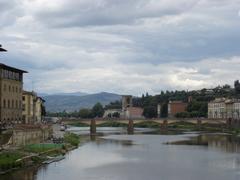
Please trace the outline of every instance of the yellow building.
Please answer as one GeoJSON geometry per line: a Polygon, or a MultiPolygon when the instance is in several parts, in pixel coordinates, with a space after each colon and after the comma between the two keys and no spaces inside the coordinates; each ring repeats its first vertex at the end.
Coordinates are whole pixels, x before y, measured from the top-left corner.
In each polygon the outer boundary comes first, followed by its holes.
{"type": "Polygon", "coordinates": [[[40,97],[37,97],[35,107],[35,120],[37,123],[41,123],[43,119],[43,112],[44,104],[45,100],[40,97]]]}
{"type": "Polygon", "coordinates": [[[213,119],[227,119],[231,118],[232,119],[240,119],[240,99],[232,99],[220,98],[216,98],[216,99],[208,103],[208,118],[213,119]]]}
{"type": "Polygon", "coordinates": [[[44,102],[44,101],[42,98],[38,97],[36,93],[35,92],[23,91],[23,97],[22,95],[23,105],[23,123],[26,124],[37,124],[41,123],[42,119],[42,110],[44,102]]]}
{"type": "Polygon", "coordinates": [[[23,123],[26,124],[33,124],[34,122],[34,113],[35,109],[34,111],[35,104],[34,106],[36,99],[36,94],[33,92],[23,91],[22,100],[22,111],[23,111],[22,115],[23,123]]]}
{"type": "Polygon", "coordinates": [[[23,73],[27,73],[28,72],[12,67],[8,66],[4,64],[0,64],[0,116],[0,125],[2,128],[6,128],[18,123],[22,123],[22,97],[23,77],[23,73]]]}

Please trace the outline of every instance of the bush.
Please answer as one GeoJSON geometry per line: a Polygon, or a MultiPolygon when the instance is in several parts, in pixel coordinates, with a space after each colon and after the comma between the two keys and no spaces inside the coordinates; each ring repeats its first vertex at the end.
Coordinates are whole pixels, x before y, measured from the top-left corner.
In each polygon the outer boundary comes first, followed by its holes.
{"type": "Polygon", "coordinates": [[[140,128],[160,128],[161,125],[159,123],[152,121],[143,121],[139,123],[137,123],[133,126],[140,128]]]}
{"type": "Polygon", "coordinates": [[[5,170],[9,169],[13,167],[17,167],[18,165],[18,163],[16,163],[16,160],[21,158],[23,155],[19,153],[15,152],[2,152],[4,153],[0,153],[0,168],[1,170],[5,170]]]}
{"type": "Polygon", "coordinates": [[[78,135],[71,133],[66,133],[64,136],[64,142],[71,144],[73,146],[78,146],[80,142],[80,139],[78,135]]]}
{"type": "Polygon", "coordinates": [[[190,116],[191,115],[187,112],[179,112],[181,113],[176,113],[175,116],[177,118],[189,118],[190,116]]]}

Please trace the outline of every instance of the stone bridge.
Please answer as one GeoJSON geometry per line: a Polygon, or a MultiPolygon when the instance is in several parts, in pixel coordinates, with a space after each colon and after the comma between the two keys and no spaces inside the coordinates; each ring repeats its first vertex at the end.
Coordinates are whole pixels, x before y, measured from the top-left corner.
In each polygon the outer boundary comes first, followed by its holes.
{"type": "Polygon", "coordinates": [[[90,132],[91,134],[95,134],[96,132],[96,126],[102,124],[110,122],[116,122],[126,124],[128,125],[128,133],[131,134],[134,132],[134,124],[138,124],[138,123],[150,121],[151,122],[159,123],[160,125],[163,129],[167,129],[168,125],[181,122],[196,124],[196,126],[201,127],[202,124],[216,125],[223,126],[227,126],[225,127],[231,126],[232,122],[232,120],[228,119],[229,120],[223,119],[178,119],[144,119],[138,120],[128,119],[130,120],[124,119],[89,119],[85,120],[81,119],[73,119],[75,120],[69,119],[63,119],[62,122],[66,124],[76,123],[80,123],[85,124],[90,126],[90,132]]]}

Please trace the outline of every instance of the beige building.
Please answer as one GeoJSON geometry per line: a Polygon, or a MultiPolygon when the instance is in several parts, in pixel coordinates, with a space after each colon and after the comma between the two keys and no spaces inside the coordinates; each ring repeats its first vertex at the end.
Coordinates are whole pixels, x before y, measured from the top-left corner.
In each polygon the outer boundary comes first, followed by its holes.
{"type": "Polygon", "coordinates": [[[41,123],[42,119],[42,110],[44,101],[42,98],[38,97],[36,93],[35,92],[23,91],[22,102],[23,100],[23,109],[22,107],[23,112],[22,117],[24,125],[25,124],[36,124],[41,123]]]}
{"type": "Polygon", "coordinates": [[[0,103],[1,101],[0,108],[0,123],[1,127],[6,128],[15,124],[23,122],[22,121],[22,97],[23,77],[23,73],[27,73],[28,72],[12,67],[8,66],[4,64],[0,64],[0,103]]]}
{"type": "Polygon", "coordinates": [[[35,120],[37,123],[41,123],[43,119],[43,113],[42,115],[43,111],[44,105],[45,100],[40,97],[37,97],[35,107],[35,120]]]}
{"type": "Polygon", "coordinates": [[[240,119],[240,99],[232,99],[220,98],[216,98],[216,99],[208,103],[208,118],[213,119],[226,119],[230,118],[235,119],[240,119]]]}

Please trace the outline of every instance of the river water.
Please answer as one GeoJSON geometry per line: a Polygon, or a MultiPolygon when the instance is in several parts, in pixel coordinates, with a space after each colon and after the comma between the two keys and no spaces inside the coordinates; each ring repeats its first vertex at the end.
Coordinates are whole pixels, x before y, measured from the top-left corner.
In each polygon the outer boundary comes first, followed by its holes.
{"type": "Polygon", "coordinates": [[[240,180],[240,140],[239,138],[223,134],[194,134],[166,135],[138,133],[134,135],[128,135],[121,131],[113,129],[109,133],[108,128],[108,133],[103,136],[93,137],[78,148],[67,154],[65,159],[61,161],[37,168],[31,168],[18,171],[12,173],[4,176],[0,176],[1,180],[67,180],[240,180]]]}

